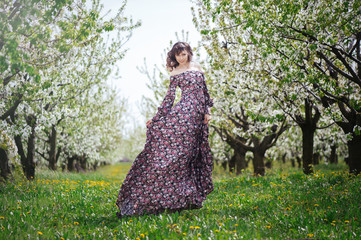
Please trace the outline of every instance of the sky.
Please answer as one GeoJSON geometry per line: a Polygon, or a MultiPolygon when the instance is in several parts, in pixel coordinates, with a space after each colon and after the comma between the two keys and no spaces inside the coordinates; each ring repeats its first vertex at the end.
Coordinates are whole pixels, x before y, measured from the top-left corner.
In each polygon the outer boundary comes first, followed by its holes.
{"type": "MultiPolygon", "coordinates": [[[[125,15],[132,17],[134,22],[140,20],[142,24],[133,31],[133,36],[125,45],[128,50],[124,58],[118,62],[121,78],[114,80],[110,80],[112,85],[116,86],[122,96],[128,98],[128,103],[129,111],[135,121],[145,121],[141,115],[138,106],[140,103],[142,95],[151,96],[151,92],[146,86],[147,82],[149,81],[145,75],[139,72],[138,67],[144,66],[144,57],[151,72],[154,65],[163,66],[166,60],[162,58],[163,50],[168,47],[171,40],[176,43],[176,31],[181,37],[181,31],[189,32],[188,41],[192,47],[196,46],[201,37],[193,23],[191,9],[192,3],[188,0],[129,0],[125,9],[125,15]]],[[[104,7],[104,12],[110,9],[119,9],[123,1],[121,0],[100,0],[104,7]]],[[[112,13],[117,12],[113,10],[112,13]]]]}

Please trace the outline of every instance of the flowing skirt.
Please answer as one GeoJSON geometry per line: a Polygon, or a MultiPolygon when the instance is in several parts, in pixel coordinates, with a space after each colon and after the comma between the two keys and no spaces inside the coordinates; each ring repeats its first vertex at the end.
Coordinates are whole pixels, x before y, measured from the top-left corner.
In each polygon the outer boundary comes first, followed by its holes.
{"type": "Polygon", "coordinates": [[[194,209],[201,208],[203,202],[208,194],[213,191],[213,185],[211,176],[213,167],[213,162],[208,141],[208,124],[203,124],[203,115],[195,113],[180,114],[174,107],[169,114],[158,121],[152,123],[147,130],[147,140],[143,151],[137,156],[120,189],[116,203],[120,211],[116,214],[120,218],[125,215],[159,214],[167,209],[170,211],[180,211],[186,209],[194,209]]]}

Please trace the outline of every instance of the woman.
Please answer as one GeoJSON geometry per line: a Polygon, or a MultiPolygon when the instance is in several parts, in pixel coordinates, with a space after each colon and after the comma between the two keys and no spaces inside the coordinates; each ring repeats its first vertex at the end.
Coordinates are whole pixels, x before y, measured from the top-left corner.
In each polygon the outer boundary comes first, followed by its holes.
{"type": "Polygon", "coordinates": [[[120,189],[116,203],[120,210],[116,215],[120,218],[126,215],[159,214],[167,209],[172,212],[187,209],[201,208],[203,202],[208,194],[214,190],[211,176],[213,165],[208,139],[208,123],[211,118],[209,108],[214,105],[209,96],[203,73],[198,64],[191,62],[193,54],[190,46],[184,42],[176,42],[167,56],[167,67],[171,72],[169,89],[155,116],[147,122],[147,140],[143,151],[137,156],[120,189]],[[173,107],[177,85],[182,89],[181,100],[173,107]]]}

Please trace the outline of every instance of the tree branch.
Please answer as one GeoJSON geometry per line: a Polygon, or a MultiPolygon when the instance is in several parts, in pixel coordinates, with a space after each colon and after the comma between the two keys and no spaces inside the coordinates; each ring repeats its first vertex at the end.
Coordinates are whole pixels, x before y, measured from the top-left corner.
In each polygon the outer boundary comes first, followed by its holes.
{"type": "Polygon", "coordinates": [[[13,115],[14,115],[15,112],[18,106],[22,101],[22,99],[21,99],[23,95],[21,94],[17,100],[15,101],[14,105],[3,114],[0,118],[1,120],[5,120],[8,116],[13,115]]]}
{"type": "Polygon", "coordinates": [[[348,79],[354,82],[355,82],[354,78],[343,71],[334,65],[322,52],[318,51],[317,52],[318,56],[321,58],[335,70],[343,76],[348,79]]]}

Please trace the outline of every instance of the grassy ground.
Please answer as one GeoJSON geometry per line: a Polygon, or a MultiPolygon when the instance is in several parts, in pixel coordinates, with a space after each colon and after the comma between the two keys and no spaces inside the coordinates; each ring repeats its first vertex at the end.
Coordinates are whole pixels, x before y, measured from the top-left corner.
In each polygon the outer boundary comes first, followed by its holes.
{"type": "Polygon", "coordinates": [[[228,175],[217,166],[214,171],[214,179],[215,191],[209,195],[202,209],[172,213],[164,213],[158,216],[151,215],[118,220],[115,214],[117,210],[115,203],[120,185],[131,165],[126,163],[103,167],[99,171],[79,174],[72,173],[52,172],[48,170],[38,170],[36,179],[32,182],[18,180],[6,185],[0,185],[0,239],[199,239],[361,239],[361,233],[361,176],[355,177],[348,176],[345,165],[331,166],[321,165],[316,168],[315,174],[306,177],[299,169],[284,170],[280,165],[276,169],[268,172],[265,177],[252,177],[249,171],[240,176],[228,175]]]}

